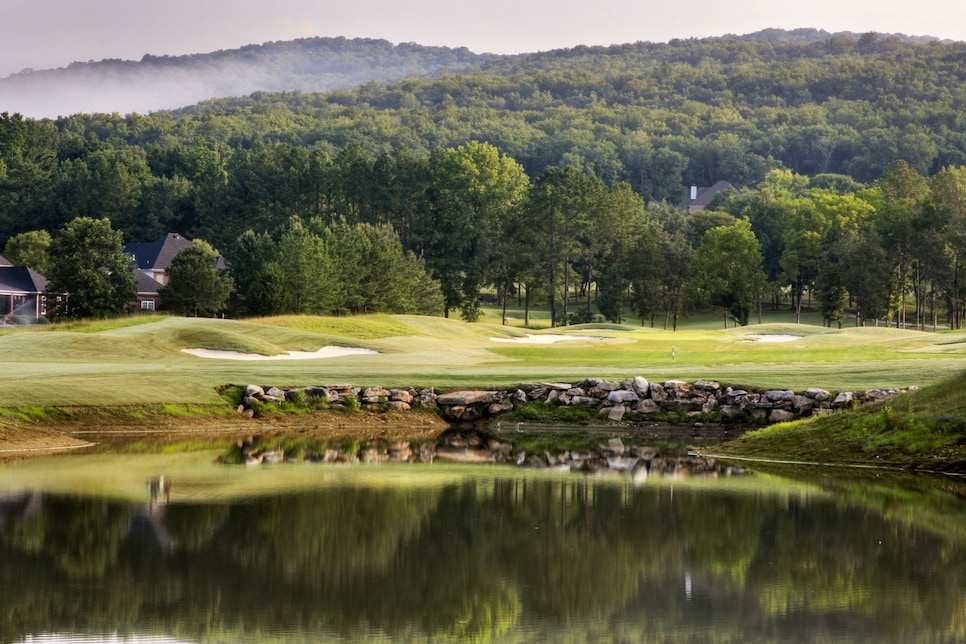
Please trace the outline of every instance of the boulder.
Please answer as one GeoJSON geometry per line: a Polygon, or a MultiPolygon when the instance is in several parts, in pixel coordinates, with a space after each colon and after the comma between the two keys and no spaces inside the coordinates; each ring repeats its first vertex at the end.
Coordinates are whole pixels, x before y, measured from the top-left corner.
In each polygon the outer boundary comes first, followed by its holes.
{"type": "Polygon", "coordinates": [[[783,422],[791,420],[795,418],[795,414],[789,411],[780,409],[773,409],[770,413],[768,417],[769,422],[783,422]]]}
{"type": "Polygon", "coordinates": [[[694,388],[701,391],[710,392],[717,392],[721,390],[721,385],[719,382],[707,380],[699,380],[694,383],[694,388]]]}
{"type": "Polygon", "coordinates": [[[853,392],[840,392],[835,398],[832,403],[832,409],[846,409],[854,406],[854,397],[853,392]]]}
{"type": "Polygon", "coordinates": [[[647,380],[640,376],[635,376],[632,381],[632,389],[642,398],[646,397],[650,391],[650,386],[647,380]]]}
{"type": "Polygon", "coordinates": [[[606,399],[608,403],[624,405],[640,402],[641,398],[635,391],[622,389],[613,391],[608,394],[606,399]]]}
{"type": "Polygon", "coordinates": [[[664,389],[667,391],[670,398],[679,400],[689,398],[694,394],[694,387],[689,383],[682,381],[673,380],[664,382],[664,389]]]}
{"type": "Polygon", "coordinates": [[[381,387],[369,387],[362,390],[359,395],[360,402],[366,404],[379,403],[387,401],[391,395],[390,391],[381,387]]]}
{"type": "Polygon", "coordinates": [[[483,403],[489,403],[496,399],[498,392],[486,390],[468,390],[464,391],[456,391],[441,395],[436,398],[436,404],[442,406],[465,406],[483,403]]]}
{"type": "Polygon", "coordinates": [[[638,403],[634,410],[637,413],[646,414],[655,413],[661,411],[660,405],[652,399],[645,399],[638,403]]]}
{"type": "Polygon", "coordinates": [[[768,402],[777,403],[791,403],[795,393],[789,390],[770,390],[765,392],[764,397],[768,402]]]}
{"type": "Polygon", "coordinates": [[[823,402],[831,399],[831,393],[823,389],[815,388],[808,388],[804,393],[805,396],[812,398],[818,401],[823,402]]]}
{"type": "Polygon", "coordinates": [[[600,408],[599,414],[607,416],[608,419],[612,421],[621,421],[628,410],[624,405],[616,405],[614,406],[600,408]]]}
{"type": "Polygon", "coordinates": [[[540,383],[540,387],[544,387],[547,389],[551,389],[565,391],[573,388],[573,385],[565,383],[540,383]]]}
{"type": "Polygon", "coordinates": [[[588,407],[592,407],[596,406],[600,401],[596,398],[585,396],[573,396],[570,400],[570,405],[575,406],[588,407]]]}

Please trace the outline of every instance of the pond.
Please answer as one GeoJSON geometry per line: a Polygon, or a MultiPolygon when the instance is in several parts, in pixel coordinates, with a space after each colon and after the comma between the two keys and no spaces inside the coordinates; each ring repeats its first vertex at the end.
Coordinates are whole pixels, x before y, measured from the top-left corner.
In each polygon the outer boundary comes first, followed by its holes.
{"type": "Polygon", "coordinates": [[[120,456],[89,455],[39,459],[0,466],[0,642],[173,642],[458,641],[485,642],[964,641],[966,630],[966,486],[957,480],[884,472],[812,469],[783,476],[762,473],[694,479],[604,477],[480,466],[438,465],[327,466],[303,464],[252,468],[214,465],[211,452],[174,455],[120,456]]]}

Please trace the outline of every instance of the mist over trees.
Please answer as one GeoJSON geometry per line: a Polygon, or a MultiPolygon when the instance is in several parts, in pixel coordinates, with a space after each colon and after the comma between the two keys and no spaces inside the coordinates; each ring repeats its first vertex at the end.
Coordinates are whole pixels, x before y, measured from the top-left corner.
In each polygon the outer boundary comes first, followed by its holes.
{"type": "Polygon", "coordinates": [[[182,107],[213,98],[247,95],[259,91],[275,92],[292,90],[314,92],[354,87],[368,81],[385,81],[432,74],[441,68],[475,66],[493,56],[475,54],[464,48],[429,47],[410,43],[393,44],[383,39],[306,38],[289,41],[279,41],[208,53],[179,56],[154,56],[147,54],[137,61],[111,59],[99,61],[76,62],[64,68],[45,70],[28,69],[0,79],[0,111],[17,112],[38,118],[90,112],[145,113],[182,107]]]}
{"type": "Polygon", "coordinates": [[[173,230],[221,249],[230,264],[236,290],[228,309],[234,314],[385,311],[458,312],[467,320],[479,319],[481,296],[550,308],[554,324],[635,316],[643,323],[671,327],[690,307],[714,305],[731,321],[747,323],[760,306],[819,309],[828,324],[891,321],[913,327],[963,324],[963,175],[966,164],[966,43],[913,42],[871,34],[812,39],[721,38],[574,49],[491,59],[472,71],[321,94],[259,93],[151,115],[81,114],[49,121],[0,114],[0,234],[22,255],[41,231],[55,232],[78,217],[105,218],[129,241],[153,240],[173,230]],[[710,185],[722,179],[735,187],[701,212],[689,215],[674,207],[690,185],[710,185]],[[719,283],[710,274],[740,246],[748,262],[732,265],[719,283]]]}

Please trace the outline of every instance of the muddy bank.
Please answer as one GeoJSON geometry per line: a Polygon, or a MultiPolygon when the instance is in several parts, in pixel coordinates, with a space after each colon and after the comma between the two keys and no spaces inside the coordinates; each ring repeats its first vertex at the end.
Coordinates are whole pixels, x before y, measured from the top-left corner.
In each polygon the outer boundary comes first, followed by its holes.
{"type": "Polygon", "coordinates": [[[246,420],[235,415],[183,418],[155,415],[140,419],[124,416],[109,416],[98,410],[72,411],[70,417],[32,422],[12,422],[0,428],[0,462],[61,452],[107,448],[139,442],[149,446],[175,442],[232,440],[253,435],[311,437],[320,439],[432,439],[449,428],[449,424],[433,413],[385,414],[362,412],[351,414],[332,411],[319,411],[301,414],[266,414],[246,420]]]}

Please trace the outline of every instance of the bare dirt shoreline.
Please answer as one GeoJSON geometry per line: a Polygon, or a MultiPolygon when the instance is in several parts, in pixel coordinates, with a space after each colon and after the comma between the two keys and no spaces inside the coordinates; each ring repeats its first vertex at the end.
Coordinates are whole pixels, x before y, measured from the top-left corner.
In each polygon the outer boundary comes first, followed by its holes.
{"type": "MultiPolygon", "coordinates": [[[[141,420],[125,416],[111,416],[95,409],[82,412],[74,411],[68,418],[13,422],[0,426],[0,463],[58,453],[74,453],[125,445],[135,442],[154,445],[178,442],[232,440],[251,437],[284,437],[326,441],[351,440],[433,440],[453,426],[433,412],[395,413],[319,411],[303,414],[264,414],[252,419],[233,415],[185,418],[157,415],[141,420]]],[[[699,445],[714,444],[740,437],[748,428],[695,424],[643,423],[635,425],[587,427],[574,425],[573,431],[611,434],[618,433],[642,441],[682,441],[699,445]]],[[[545,426],[528,424],[526,431],[559,433],[562,425],[556,424],[545,426]]]]}
{"type": "Polygon", "coordinates": [[[150,445],[183,441],[232,439],[253,436],[280,436],[327,440],[352,439],[363,440],[432,439],[450,427],[441,417],[431,413],[401,414],[384,414],[361,412],[350,415],[337,412],[318,411],[308,414],[270,414],[251,419],[230,416],[193,418],[153,417],[142,420],[106,417],[95,413],[75,415],[68,419],[48,420],[33,422],[16,422],[0,428],[0,462],[139,441],[150,445]]]}

